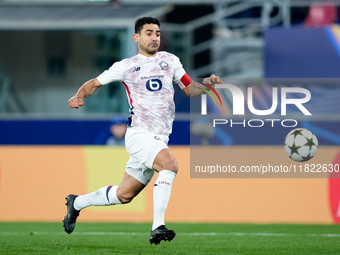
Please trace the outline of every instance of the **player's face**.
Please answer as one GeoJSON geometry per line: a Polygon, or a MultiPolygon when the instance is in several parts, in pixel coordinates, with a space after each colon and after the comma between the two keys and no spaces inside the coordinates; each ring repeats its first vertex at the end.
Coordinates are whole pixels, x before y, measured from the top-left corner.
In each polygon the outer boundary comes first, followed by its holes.
{"type": "Polygon", "coordinates": [[[135,41],[138,43],[139,47],[139,53],[144,55],[151,56],[155,55],[157,52],[159,48],[160,42],[160,28],[155,24],[145,24],[142,29],[140,33],[141,34],[135,34],[135,41]]]}

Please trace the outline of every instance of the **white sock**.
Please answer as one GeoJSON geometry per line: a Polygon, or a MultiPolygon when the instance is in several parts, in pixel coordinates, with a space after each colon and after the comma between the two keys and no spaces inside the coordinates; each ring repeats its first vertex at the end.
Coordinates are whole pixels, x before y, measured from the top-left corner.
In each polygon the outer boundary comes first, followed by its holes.
{"type": "Polygon", "coordinates": [[[172,186],[172,184],[177,174],[173,172],[168,170],[163,170],[159,172],[159,175],[155,183],[153,190],[153,195],[154,213],[154,217],[153,221],[152,230],[156,229],[157,227],[161,225],[165,225],[164,220],[164,216],[170,197],[172,186]]]}
{"type": "Polygon", "coordinates": [[[92,206],[104,206],[118,204],[122,204],[119,200],[116,195],[116,191],[118,187],[119,186],[114,186],[110,185],[112,186],[107,186],[103,187],[96,191],[88,194],[78,196],[75,200],[74,203],[74,207],[76,210],[80,210],[87,207],[92,206]]]}

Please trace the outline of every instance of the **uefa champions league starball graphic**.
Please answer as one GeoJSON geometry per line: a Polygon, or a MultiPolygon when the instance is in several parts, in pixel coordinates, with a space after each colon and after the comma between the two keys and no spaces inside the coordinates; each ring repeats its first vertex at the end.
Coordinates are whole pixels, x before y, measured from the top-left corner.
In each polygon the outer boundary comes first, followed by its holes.
{"type": "Polygon", "coordinates": [[[309,160],[314,157],[317,151],[318,147],[318,142],[317,138],[314,133],[307,129],[303,128],[296,128],[288,133],[285,139],[284,146],[285,151],[290,158],[295,161],[300,162],[304,162],[309,160]]]}

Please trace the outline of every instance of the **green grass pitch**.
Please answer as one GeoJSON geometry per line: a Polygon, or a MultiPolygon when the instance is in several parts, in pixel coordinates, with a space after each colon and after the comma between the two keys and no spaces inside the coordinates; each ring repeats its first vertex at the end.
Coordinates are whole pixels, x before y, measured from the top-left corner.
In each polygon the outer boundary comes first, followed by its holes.
{"type": "Polygon", "coordinates": [[[167,228],[175,230],[177,235],[172,242],[161,242],[158,246],[150,245],[148,240],[151,224],[129,223],[77,223],[75,230],[70,236],[63,231],[62,223],[9,223],[1,222],[0,227],[0,254],[46,254],[50,255],[57,254],[140,254],[217,254],[257,254],[261,255],[286,254],[292,255],[297,254],[340,254],[340,225],[303,225],[281,224],[212,224],[190,223],[168,223],[167,228]]]}

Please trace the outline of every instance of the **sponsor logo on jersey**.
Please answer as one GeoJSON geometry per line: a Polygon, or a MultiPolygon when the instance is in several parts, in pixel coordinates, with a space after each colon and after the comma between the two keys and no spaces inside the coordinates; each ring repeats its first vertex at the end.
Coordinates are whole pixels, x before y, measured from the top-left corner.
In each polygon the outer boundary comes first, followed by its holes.
{"type": "Polygon", "coordinates": [[[163,75],[159,74],[155,74],[157,75],[153,75],[140,77],[141,80],[152,79],[160,79],[164,78],[165,75],[161,74],[163,75]]]}
{"type": "Polygon", "coordinates": [[[162,84],[161,80],[157,79],[149,79],[146,83],[146,88],[150,91],[152,92],[161,90],[162,86],[162,84]]]}

